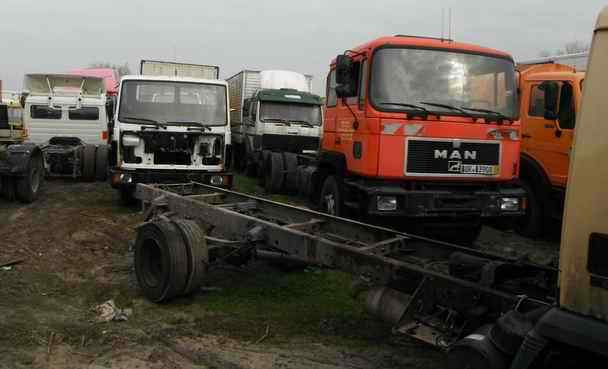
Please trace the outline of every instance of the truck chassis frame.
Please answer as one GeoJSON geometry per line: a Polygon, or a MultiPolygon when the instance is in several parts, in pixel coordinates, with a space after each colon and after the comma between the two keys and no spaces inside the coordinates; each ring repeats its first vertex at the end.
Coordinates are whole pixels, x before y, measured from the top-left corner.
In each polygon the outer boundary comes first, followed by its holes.
{"type": "Polygon", "coordinates": [[[496,320],[502,315],[513,310],[524,313],[550,307],[555,301],[556,269],[444,242],[429,239],[381,227],[370,225],[199,183],[191,183],[156,185],[137,184],[135,196],[142,201],[145,222],[140,228],[158,222],[189,219],[205,226],[205,241],[193,247],[205,249],[206,260],[193,260],[208,265],[230,262],[230,256],[241,255],[236,265],[242,265],[250,259],[260,258],[314,265],[345,271],[355,276],[354,292],[367,291],[366,304],[370,312],[395,325],[395,331],[409,335],[441,348],[448,348],[461,338],[496,320]]]}

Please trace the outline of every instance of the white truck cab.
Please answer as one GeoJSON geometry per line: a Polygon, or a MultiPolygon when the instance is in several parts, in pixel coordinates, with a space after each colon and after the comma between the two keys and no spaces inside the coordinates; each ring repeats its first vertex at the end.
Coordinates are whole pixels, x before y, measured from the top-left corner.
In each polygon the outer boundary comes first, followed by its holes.
{"type": "Polygon", "coordinates": [[[111,161],[112,183],[113,187],[120,189],[124,199],[129,200],[137,183],[161,183],[181,181],[195,181],[222,187],[231,187],[233,177],[227,171],[227,147],[230,143],[230,127],[228,101],[228,91],[226,82],[218,80],[187,77],[154,75],[128,75],[121,79],[118,98],[111,135],[112,149],[111,161]]]}

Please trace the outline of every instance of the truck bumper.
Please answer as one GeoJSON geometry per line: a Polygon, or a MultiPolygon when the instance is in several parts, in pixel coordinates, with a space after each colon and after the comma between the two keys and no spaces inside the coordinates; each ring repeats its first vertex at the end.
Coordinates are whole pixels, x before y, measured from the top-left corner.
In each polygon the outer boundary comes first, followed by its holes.
{"type": "Polygon", "coordinates": [[[473,188],[460,188],[456,186],[452,189],[431,189],[409,190],[397,185],[377,185],[359,183],[349,183],[366,194],[365,199],[360,205],[367,214],[379,216],[393,216],[425,218],[456,217],[470,216],[486,218],[519,216],[524,214],[526,205],[526,194],[524,190],[514,184],[473,188]]]}
{"type": "Polygon", "coordinates": [[[115,188],[135,188],[137,183],[152,183],[156,184],[167,183],[174,183],[197,182],[224,188],[232,188],[233,180],[233,174],[228,172],[209,172],[187,171],[146,170],[131,170],[111,169],[111,185],[115,188]]]}

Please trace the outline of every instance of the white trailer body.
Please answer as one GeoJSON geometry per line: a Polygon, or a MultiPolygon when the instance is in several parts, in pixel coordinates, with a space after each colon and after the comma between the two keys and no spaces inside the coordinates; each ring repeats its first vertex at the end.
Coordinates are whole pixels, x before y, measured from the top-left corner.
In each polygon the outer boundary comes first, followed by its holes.
{"type": "Polygon", "coordinates": [[[140,67],[140,75],[162,76],[185,77],[203,79],[219,79],[219,66],[195,64],[181,63],[161,61],[145,60],[141,60],[140,67]]]}

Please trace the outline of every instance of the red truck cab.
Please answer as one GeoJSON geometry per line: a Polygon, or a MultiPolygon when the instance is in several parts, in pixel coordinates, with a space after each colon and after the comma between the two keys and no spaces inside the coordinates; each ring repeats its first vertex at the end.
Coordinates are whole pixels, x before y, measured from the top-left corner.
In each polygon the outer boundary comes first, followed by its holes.
{"type": "Polygon", "coordinates": [[[351,50],[333,60],[328,77],[325,121],[320,156],[321,174],[318,178],[320,203],[323,210],[340,216],[346,210],[355,210],[366,215],[398,218],[421,218],[436,224],[456,225],[466,242],[474,240],[479,232],[482,218],[514,217],[522,214],[525,192],[516,185],[519,167],[520,133],[515,66],[510,55],[500,51],[442,39],[408,36],[381,37],[351,50]]]}

